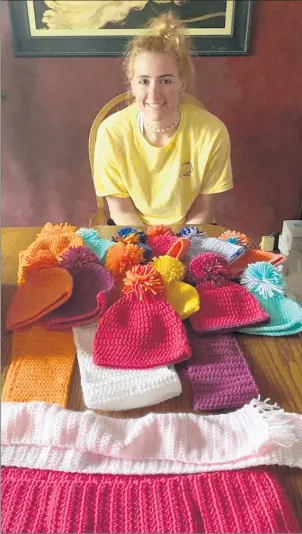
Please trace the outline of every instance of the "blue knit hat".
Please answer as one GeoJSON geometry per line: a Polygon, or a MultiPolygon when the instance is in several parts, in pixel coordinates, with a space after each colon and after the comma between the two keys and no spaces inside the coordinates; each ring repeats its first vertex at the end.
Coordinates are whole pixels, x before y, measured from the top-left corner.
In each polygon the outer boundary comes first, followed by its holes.
{"type": "Polygon", "coordinates": [[[244,328],[240,329],[240,332],[256,335],[279,336],[283,336],[292,335],[302,331],[302,307],[298,304],[285,296],[284,291],[284,280],[280,272],[270,264],[266,262],[258,262],[248,266],[242,275],[240,283],[255,296],[263,309],[270,315],[271,319],[270,323],[266,325],[244,328]]]}
{"type": "Polygon", "coordinates": [[[113,241],[101,238],[96,230],[91,228],[81,228],[75,232],[83,238],[85,246],[92,250],[98,258],[101,264],[105,265],[106,255],[108,250],[114,245],[113,241]]]}

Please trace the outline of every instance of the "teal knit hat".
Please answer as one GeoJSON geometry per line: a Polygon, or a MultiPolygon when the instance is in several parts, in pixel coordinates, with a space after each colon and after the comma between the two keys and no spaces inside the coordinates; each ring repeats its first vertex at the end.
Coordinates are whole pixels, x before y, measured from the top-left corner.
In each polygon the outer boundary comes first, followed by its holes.
{"type": "Polygon", "coordinates": [[[115,243],[113,241],[101,238],[96,230],[91,228],[81,228],[75,232],[83,238],[85,246],[92,250],[98,258],[101,264],[105,264],[107,252],[115,243]]]}
{"type": "Polygon", "coordinates": [[[266,325],[244,328],[240,329],[240,332],[254,335],[283,336],[292,335],[302,331],[302,307],[298,304],[285,296],[284,291],[284,279],[279,271],[269,263],[265,262],[256,262],[258,263],[248,265],[242,275],[240,283],[255,296],[263,309],[270,315],[271,319],[270,323],[266,325]]]}

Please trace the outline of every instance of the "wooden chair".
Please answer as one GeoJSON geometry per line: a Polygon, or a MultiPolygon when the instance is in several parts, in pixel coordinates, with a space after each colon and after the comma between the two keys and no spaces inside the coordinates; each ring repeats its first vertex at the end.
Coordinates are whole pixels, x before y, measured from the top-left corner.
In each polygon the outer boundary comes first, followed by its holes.
{"type": "MultiPolygon", "coordinates": [[[[89,158],[92,177],[94,172],[94,155],[97,133],[99,127],[105,118],[114,112],[120,110],[134,102],[134,97],[125,92],[111,99],[98,113],[94,120],[90,130],[89,139],[89,158]]],[[[97,212],[92,215],[89,222],[90,226],[99,226],[106,225],[110,215],[108,205],[106,198],[101,198],[96,195],[98,209],[97,212]]],[[[191,95],[185,93],[183,99],[205,109],[205,106],[197,99],[191,95]]]]}

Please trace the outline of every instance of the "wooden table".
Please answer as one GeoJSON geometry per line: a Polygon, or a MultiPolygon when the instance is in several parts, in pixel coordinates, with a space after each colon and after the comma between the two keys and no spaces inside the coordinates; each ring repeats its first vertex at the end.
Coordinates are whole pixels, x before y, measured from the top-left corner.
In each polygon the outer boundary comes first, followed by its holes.
{"type": "MultiPolygon", "coordinates": [[[[302,414],[302,335],[278,338],[261,336],[250,336],[242,334],[236,334],[237,339],[244,353],[260,391],[261,399],[269,398],[286,410],[302,414]]],[[[28,247],[34,240],[41,228],[3,228],[2,233],[2,338],[2,380],[4,381],[10,361],[11,341],[11,335],[4,327],[6,313],[12,296],[16,288],[18,261],[18,253],[28,247]]],[[[192,412],[192,407],[187,392],[185,383],[183,383],[183,392],[181,396],[167,401],[153,407],[131,410],[124,412],[99,412],[114,417],[136,417],[141,416],[151,411],[158,412],[192,412]]],[[[302,471],[298,469],[276,467],[280,480],[287,491],[302,527],[302,471]]],[[[68,408],[79,411],[85,410],[81,391],[79,370],[76,363],[72,378],[68,408]]],[[[218,226],[205,225],[199,227],[211,236],[219,236],[224,229],[218,226]]],[[[103,226],[98,228],[99,233],[104,237],[110,237],[117,232],[118,227],[103,226]]],[[[175,226],[173,230],[179,230],[175,226]]]]}

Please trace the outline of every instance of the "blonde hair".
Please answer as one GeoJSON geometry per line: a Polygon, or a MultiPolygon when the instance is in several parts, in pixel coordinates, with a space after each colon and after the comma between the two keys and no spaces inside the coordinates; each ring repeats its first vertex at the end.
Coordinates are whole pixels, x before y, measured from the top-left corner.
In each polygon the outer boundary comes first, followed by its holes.
{"type": "Polygon", "coordinates": [[[177,16],[172,12],[167,12],[156,18],[150,19],[146,26],[148,33],[134,37],[128,44],[125,52],[124,67],[125,72],[128,82],[132,80],[134,72],[134,61],[138,54],[145,52],[165,53],[175,58],[178,66],[180,78],[183,80],[188,81],[193,73],[193,67],[191,57],[192,46],[190,37],[185,33],[186,29],[177,16]]]}

